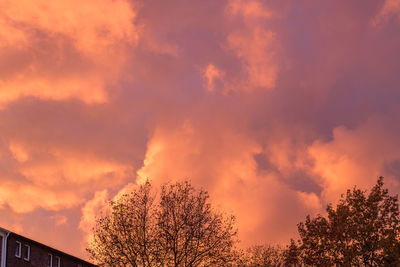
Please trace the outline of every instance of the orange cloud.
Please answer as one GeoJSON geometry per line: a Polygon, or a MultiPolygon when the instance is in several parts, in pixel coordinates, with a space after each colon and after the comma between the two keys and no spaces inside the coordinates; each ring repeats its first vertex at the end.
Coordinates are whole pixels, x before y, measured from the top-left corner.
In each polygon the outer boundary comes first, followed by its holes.
{"type": "MultiPolygon", "coordinates": [[[[113,1],[111,0],[98,0],[94,6],[92,1],[67,1],[63,0],[47,1],[43,0],[35,1],[22,0],[10,1],[2,1],[0,6],[4,17],[3,21],[8,21],[8,27],[16,28],[17,30],[25,27],[40,30],[53,35],[60,34],[70,38],[77,48],[85,54],[97,56],[104,52],[105,49],[118,44],[122,40],[133,43],[137,41],[138,31],[134,27],[132,23],[135,18],[135,14],[130,3],[124,0],[113,1]]],[[[29,32],[25,32],[25,36],[28,36],[29,32]]]]}
{"type": "Polygon", "coordinates": [[[11,81],[0,81],[0,86],[8,89],[0,92],[0,103],[6,103],[14,101],[20,97],[24,97],[31,96],[43,99],[63,100],[71,98],[77,98],[87,103],[100,103],[107,100],[107,95],[104,89],[104,82],[102,79],[94,77],[78,78],[74,80],[63,80],[62,78],[54,80],[44,79],[38,79],[36,80],[29,77],[18,77],[11,81]]]}
{"type": "MultiPolygon", "coordinates": [[[[218,1],[212,0],[182,1],[177,5],[170,1],[100,0],[56,0],[52,1],[4,0],[0,5],[0,223],[8,227],[16,227],[47,243],[61,244],[59,248],[68,250],[65,244],[80,244],[93,223],[94,215],[101,210],[107,196],[115,197],[149,177],[157,186],[164,181],[190,178],[194,184],[209,191],[215,204],[237,215],[243,245],[259,242],[287,242],[290,237],[296,237],[296,224],[308,214],[320,213],[327,202],[334,201],[348,188],[356,184],[364,188],[371,186],[379,175],[385,175],[392,191],[399,192],[400,156],[396,149],[399,145],[398,106],[400,78],[396,71],[400,68],[398,26],[398,1],[337,1],[323,2],[240,0],[218,1]],[[370,27],[375,18],[382,27],[370,27]],[[78,232],[79,216],[82,220],[78,232]]],[[[85,256],[79,245],[74,250],[85,256]]]]}
{"type": "Polygon", "coordinates": [[[58,210],[62,208],[70,208],[83,202],[83,200],[76,194],[68,190],[56,189],[47,187],[28,184],[17,181],[0,182],[0,206],[8,205],[12,210],[18,213],[25,213],[30,212],[39,207],[51,210],[58,210]]]}
{"type": "Polygon", "coordinates": [[[72,98],[81,100],[87,103],[101,103],[107,100],[106,86],[113,83],[118,76],[125,61],[126,50],[125,46],[136,44],[138,37],[138,30],[134,23],[136,15],[131,4],[124,0],[99,0],[94,6],[92,1],[67,1],[63,0],[47,1],[8,0],[0,2],[0,46],[2,50],[0,68],[8,68],[7,73],[0,73],[0,85],[3,89],[0,94],[0,104],[4,105],[21,97],[27,97],[31,96],[46,99],[63,100],[72,98]],[[113,67],[108,66],[113,61],[113,67]]]}
{"type": "Polygon", "coordinates": [[[33,149],[27,149],[28,145],[23,145],[14,141],[9,148],[11,153],[17,163],[14,177],[3,177],[0,181],[0,204],[10,206],[12,210],[18,213],[23,213],[30,212],[38,208],[43,208],[51,210],[56,210],[74,207],[81,204],[84,200],[83,196],[94,191],[94,189],[108,187],[114,187],[126,180],[132,172],[132,166],[129,164],[124,164],[114,160],[105,159],[98,155],[93,155],[72,150],[68,151],[52,148],[45,148],[45,157],[42,150],[37,148],[33,149]],[[14,178],[20,177],[19,181],[14,178]],[[21,200],[19,196],[23,196],[21,200]]]}
{"type": "Polygon", "coordinates": [[[82,243],[82,248],[85,249],[90,241],[92,237],[91,231],[96,225],[96,221],[99,217],[104,215],[107,210],[107,206],[109,199],[109,195],[107,190],[96,191],[92,199],[88,200],[82,208],[81,210],[82,214],[81,219],[79,223],[79,228],[86,234],[86,238],[82,243]]]}
{"type": "Polygon", "coordinates": [[[92,199],[87,201],[82,209],[82,216],[79,228],[86,230],[84,231],[90,231],[94,224],[97,215],[98,216],[104,209],[104,207],[107,203],[109,199],[108,191],[106,190],[96,191],[92,199]]]}
{"type": "Polygon", "coordinates": [[[378,14],[375,18],[373,22],[376,26],[377,25],[384,22],[388,20],[388,18],[392,16],[397,17],[397,19],[400,19],[400,1],[398,0],[386,0],[382,8],[378,14]]]}
{"type": "Polygon", "coordinates": [[[16,160],[20,162],[24,162],[28,160],[29,159],[29,155],[25,148],[24,147],[20,145],[15,143],[11,143],[9,148],[13,155],[16,160]]]}
{"type": "Polygon", "coordinates": [[[63,158],[66,156],[61,154],[48,161],[37,163],[36,162],[24,165],[20,167],[21,174],[29,180],[33,181],[38,184],[57,185],[64,183],[72,183],[77,186],[81,184],[87,184],[96,181],[106,180],[103,182],[107,183],[107,177],[113,177],[113,181],[108,181],[108,183],[113,184],[124,179],[130,168],[130,165],[125,165],[115,162],[110,162],[102,159],[94,158],[89,158],[76,156],[72,158],[63,158]],[[62,177],[62,180],[56,179],[62,177]]]}
{"type": "Polygon", "coordinates": [[[62,215],[55,215],[51,217],[54,221],[55,219],[55,223],[57,226],[66,224],[68,220],[68,218],[66,216],[62,215]]]}
{"type": "Polygon", "coordinates": [[[228,47],[233,50],[237,57],[243,61],[247,74],[245,81],[240,84],[237,88],[253,91],[256,88],[270,89],[275,87],[277,77],[278,67],[276,59],[277,44],[276,43],[276,33],[266,28],[264,20],[271,17],[271,13],[258,1],[231,1],[227,8],[229,16],[238,17],[243,20],[243,28],[234,31],[229,34],[227,39],[228,47]]]}
{"type": "Polygon", "coordinates": [[[259,172],[254,156],[262,152],[262,147],[245,135],[236,132],[226,124],[217,126],[212,124],[207,127],[193,124],[190,120],[186,120],[180,127],[174,130],[162,128],[157,129],[149,142],[143,167],[138,170],[138,183],[150,177],[156,185],[172,180],[189,178],[196,185],[205,187],[211,194],[214,204],[237,215],[240,231],[240,235],[243,241],[242,245],[247,245],[265,240],[272,242],[284,242],[295,234],[295,225],[290,225],[288,218],[299,216],[300,210],[314,213],[322,209],[317,194],[296,191],[280,180],[278,175],[274,172],[259,172]],[[281,210],[281,215],[276,215],[283,206],[287,207],[286,211],[281,210]],[[292,208],[298,210],[293,213],[292,208]],[[276,228],[280,229],[278,234],[276,228]]]}
{"type": "Polygon", "coordinates": [[[214,65],[210,63],[210,65],[209,63],[205,69],[204,74],[204,75],[206,82],[206,87],[208,91],[213,91],[214,89],[215,84],[215,80],[221,78],[222,74],[220,70],[214,65]]]}
{"type": "Polygon", "coordinates": [[[261,1],[253,0],[248,1],[242,0],[230,0],[227,6],[227,10],[234,15],[239,15],[239,14],[247,18],[270,18],[273,14],[268,10],[263,5],[261,1]]]}
{"type": "Polygon", "coordinates": [[[390,131],[388,126],[381,117],[373,117],[356,129],[352,130],[342,126],[335,128],[333,132],[333,140],[329,142],[316,141],[309,147],[309,152],[314,161],[312,171],[319,176],[318,181],[323,188],[322,197],[325,202],[335,202],[347,189],[356,185],[365,189],[370,188],[376,181],[378,177],[382,175],[386,176],[386,183],[391,187],[397,187],[398,183],[393,175],[386,171],[384,166],[400,158],[400,152],[392,149],[398,142],[397,134],[390,131]]]}

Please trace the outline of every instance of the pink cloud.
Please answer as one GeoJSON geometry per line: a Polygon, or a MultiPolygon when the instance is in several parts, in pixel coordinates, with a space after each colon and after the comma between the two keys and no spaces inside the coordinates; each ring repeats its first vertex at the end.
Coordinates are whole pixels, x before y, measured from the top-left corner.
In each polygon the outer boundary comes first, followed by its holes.
{"type": "Polygon", "coordinates": [[[260,87],[266,89],[274,88],[276,83],[278,68],[277,61],[275,58],[277,48],[276,41],[276,34],[271,30],[265,27],[265,20],[271,17],[271,12],[258,1],[231,1],[227,8],[228,16],[234,18],[238,17],[242,20],[243,24],[242,28],[233,30],[228,36],[227,41],[228,47],[232,49],[238,58],[243,61],[247,76],[239,85],[234,87],[240,90],[246,89],[249,90],[260,87]]]}
{"type": "Polygon", "coordinates": [[[204,77],[206,81],[206,87],[208,91],[213,91],[214,89],[216,80],[222,78],[223,74],[216,66],[210,63],[211,64],[208,64],[204,71],[204,77]]]}
{"type": "Polygon", "coordinates": [[[394,162],[400,158],[400,153],[392,148],[399,142],[398,138],[398,131],[394,129],[390,122],[381,117],[372,117],[363,124],[353,130],[342,126],[338,127],[333,130],[333,139],[329,142],[323,142],[317,141],[310,146],[309,152],[313,158],[314,162],[312,169],[318,176],[318,182],[323,187],[322,198],[324,202],[335,202],[342,193],[356,185],[365,189],[372,187],[379,176],[385,176],[387,185],[398,190],[399,186],[398,178],[386,170],[387,165],[394,162]]]}
{"type": "Polygon", "coordinates": [[[385,0],[384,4],[382,8],[378,14],[373,22],[376,26],[377,25],[386,21],[391,17],[396,17],[394,18],[400,19],[400,1],[396,0],[385,0]]]}
{"type": "Polygon", "coordinates": [[[0,94],[0,103],[4,105],[21,97],[31,96],[46,99],[63,100],[73,98],[89,103],[97,103],[107,101],[108,95],[105,87],[118,79],[119,73],[125,61],[126,50],[123,46],[136,45],[138,37],[138,27],[134,24],[135,14],[133,7],[129,2],[122,0],[117,1],[105,0],[98,1],[95,6],[91,1],[31,1],[20,0],[16,1],[3,1],[0,5],[2,12],[0,19],[0,39],[2,68],[7,68],[8,72],[0,74],[0,86],[4,88],[0,94]],[[113,68],[108,66],[113,61],[113,68]],[[79,8],[74,7],[79,4],[79,8]]]}
{"type": "Polygon", "coordinates": [[[326,203],[337,199],[344,190],[356,184],[364,188],[371,186],[379,175],[385,175],[391,191],[397,193],[400,171],[398,107],[400,77],[397,72],[400,67],[397,1],[378,2],[374,0],[331,2],[285,1],[180,1],[176,3],[161,0],[151,1],[104,0],[96,1],[30,1],[17,0],[1,2],[0,32],[0,224],[84,257],[82,248],[95,216],[103,209],[105,201],[149,178],[157,185],[167,181],[190,178],[194,184],[209,191],[216,205],[237,214],[243,246],[257,242],[285,243],[296,234],[296,224],[308,214],[322,212],[326,203]],[[46,232],[34,225],[45,225],[46,232]]]}

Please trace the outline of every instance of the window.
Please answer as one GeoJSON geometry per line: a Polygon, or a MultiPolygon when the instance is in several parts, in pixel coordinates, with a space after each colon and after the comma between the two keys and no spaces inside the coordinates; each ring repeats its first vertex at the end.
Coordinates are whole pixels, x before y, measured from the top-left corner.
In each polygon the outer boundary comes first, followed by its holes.
{"type": "Polygon", "coordinates": [[[23,246],[25,247],[24,254],[24,260],[29,261],[30,261],[30,246],[26,244],[23,246]]]}
{"type": "Polygon", "coordinates": [[[61,266],[61,262],[60,257],[56,256],[56,266],[54,267],[60,267],[61,266]]]}
{"type": "Polygon", "coordinates": [[[53,266],[52,262],[53,264],[53,255],[52,254],[48,254],[48,256],[47,267],[52,267],[53,266]]]}
{"type": "Polygon", "coordinates": [[[17,241],[16,240],[15,255],[17,258],[21,258],[21,242],[17,241]]]}

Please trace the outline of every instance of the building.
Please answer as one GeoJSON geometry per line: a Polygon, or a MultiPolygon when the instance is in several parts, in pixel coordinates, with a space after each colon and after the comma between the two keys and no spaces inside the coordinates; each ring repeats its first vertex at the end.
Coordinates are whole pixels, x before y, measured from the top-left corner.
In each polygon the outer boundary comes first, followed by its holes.
{"type": "Polygon", "coordinates": [[[74,267],[95,267],[95,265],[73,256],[40,243],[7,230],[0,227],[0,267],[74,267]]]}

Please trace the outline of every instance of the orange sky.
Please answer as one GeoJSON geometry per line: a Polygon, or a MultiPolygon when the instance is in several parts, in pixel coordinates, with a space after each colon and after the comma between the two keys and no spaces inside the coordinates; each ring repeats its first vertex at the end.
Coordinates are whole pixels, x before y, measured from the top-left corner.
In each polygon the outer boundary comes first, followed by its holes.
{"type": "Polygon", "coordinates": [[[209,191],[215,204],[237,215],[241,244],[266,243],[285,243],[297,233],[296,224],[308,215],[322,212],[327,203],[334,201],[348,188],[356,184],[363,188],[372,186],[379,175],[384,175],[392,193],[400,193],[400,90],[400,0],[318,1],[204,0],[200,1],[88,0],[1,0],[0,5],[0,226],[17,232],[81,257],[86,257],[84,250],[88,234],[97,213],[104,208],[105,200],[113,197],[121,190],[128,190],[148,177],[156,184],[186,178],[209,191]]]}

